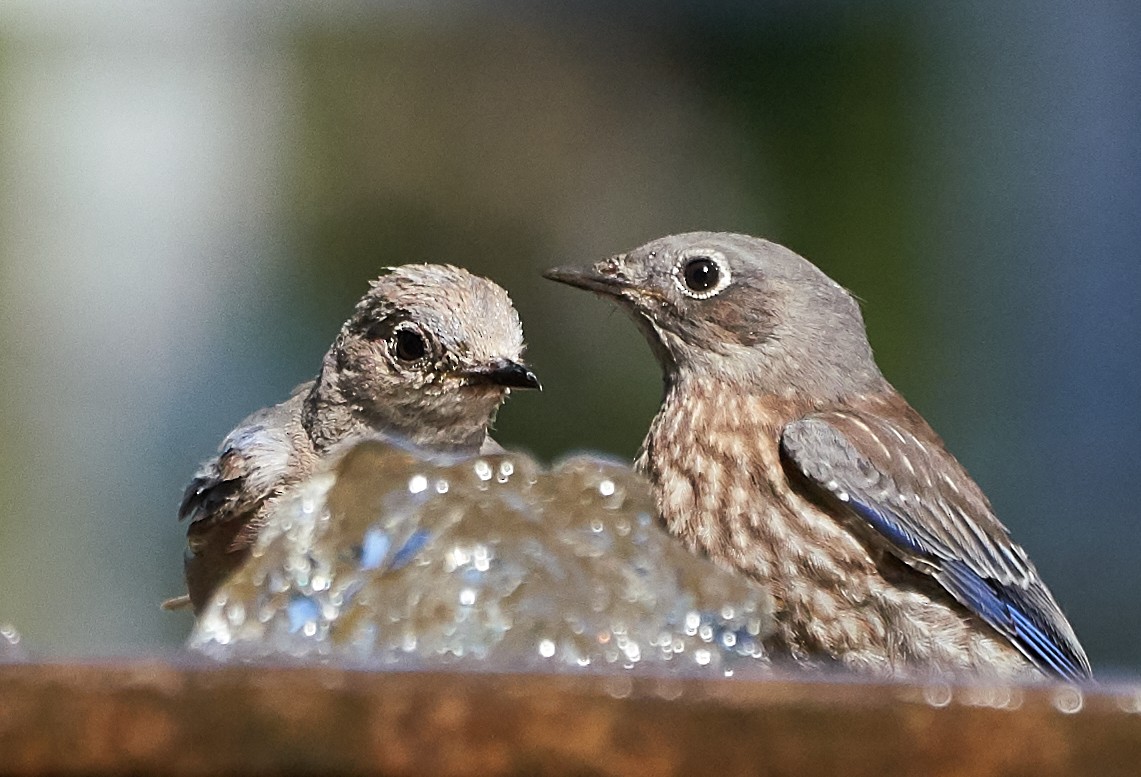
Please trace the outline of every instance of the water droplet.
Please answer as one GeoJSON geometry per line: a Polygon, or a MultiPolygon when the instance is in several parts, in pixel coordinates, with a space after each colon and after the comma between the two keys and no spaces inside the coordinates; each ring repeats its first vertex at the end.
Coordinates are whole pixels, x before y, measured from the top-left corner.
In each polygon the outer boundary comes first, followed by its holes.
{"type": "Polygon", "coordinates": [[[923,698],[926,703],[933,707],[940,708],[948,706],[952,700],[953,694],[951,686],[945,683],[937,683],[923,687],[923,698]]]}
{"type": "Polygon", "coordinates": [[[621,699],[629,697],[632,692],[633,686],[631,678],[627,675],[618,675],[609,677],[605,680],[605,687],[608,694],[615,698],[621,699]]]}
{"type": "Polygon", "coordinates": [[[438,494],[446,494],[449,490],[449,482],[445,479],[436,480],[435,489],[438,494]]]}
{"type": "Polygon", "coordinates": [[[408,489],[412,494],[419,494],[426,490],[428,486],[427,478],[423,475],[418,474],[412,477],[409,482],[408,489]]]}
{"type": "Polygon", "coordinates": [[[545,658],[550,658],[554,656],[556,648],[555,643],[549,639],[544,639],[539,642],[539,647],[538,649],[541,656],[545,658]]]}
{"type": "Polygon", "coordinates": [[[1125,693],[1117,697],[1117,701],[1119,709],[1126,713],[1133,714],[1141,713],[1141,692],[1134,692],[1132,693],[1125,693]]]}
{"type": "Polygon", "coordinates": [[[616,488],[614,481],[608,479],[601,481],[598,488],[600,493],[604,497],[609,497],[614,495],[616,488]]]}
{"type": "Polygon", "coordinates": [[[1074,714],[1081,711],[1084,705],[1084,698],[1082,692],[1077,688],[1072,686],[1056,689],[1053,698],[1053,703],[1056,709],[1065,714],[1074,714]]]}
{"type": "Polygon", "coordinates": [[[461,590],[459,597],[460,604],[464,606],[471,606],[475,604],[476,598],[476,591],[470,588],[466,588],[461,590]]]}
{"type": "Polygon", "coordinates": [[[476,462],[473,467],[474,472],[481,481],[487,481],[491,479],[493,475],[492,469],[490,465],[487,461],[481,459],[476,462]]]}
{"type": "Polygon", "coordinates": [[[487,546],[481,544],[476,546],[472,555],[472,564],[477,571],[484,572],[488,571],[490,567],[490,552],[487,546]]]}
{"type": "Polygon", "coordinates": [[[709,650],[702,648],[694,651],[694,661],[700,666],[705,666],[709,664],[711,660],[711,654],[709,650]]]}

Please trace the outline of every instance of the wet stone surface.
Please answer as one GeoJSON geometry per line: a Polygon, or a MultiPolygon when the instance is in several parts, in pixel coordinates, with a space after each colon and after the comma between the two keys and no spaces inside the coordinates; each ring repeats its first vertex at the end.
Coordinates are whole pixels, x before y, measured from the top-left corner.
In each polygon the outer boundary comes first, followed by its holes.
{"type": "Polygon", "coordinates": [[[618,670],[642,666],[700,676],[764,674],[768,666],[760,644],[770,625],[768,597],[759,588],[691,554],[654,522],[647,487],[628,467],[592,457],[571,458],[547,472],[519,453],[487,456],[450,463],[430,463],[380,441],[365,441],[350,449],[333,469],[315,476],[270,519],[253,557],[201,613],[189,646],[216,658],[321,657],[364,664],[421,667],[445,665],[498,670],[618,670]]]}

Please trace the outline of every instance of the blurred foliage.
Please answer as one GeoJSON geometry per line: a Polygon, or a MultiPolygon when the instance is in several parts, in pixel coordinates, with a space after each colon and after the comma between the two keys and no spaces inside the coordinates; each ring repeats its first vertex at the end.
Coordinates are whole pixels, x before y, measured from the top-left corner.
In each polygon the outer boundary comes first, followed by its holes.
{"type": "Polygon", "coordinates": [[[700,82],[716,105],[748,131],[755,153],[743,160],[745,180],[764,185],[773,195],[769,216],[775,224],[769,236],[809,258],[854,292],[865,304],[865,316],[881,368],[914,386],[925,378],[913,359],[931,337],[929,307],[914,291],[926,260],[915,253],[920,204],[912,195],[914,171],[908,167],[918,152],[910,98],[920,87],[917,77],[923,66],[915,20],[904,14],[889,15],[881,9],[863,13],[850,9],[812,23],[780,25],[762,31],[748,26],[708,25],[699,33],[680,37],[680,60],[694,63],[700,82]]]}

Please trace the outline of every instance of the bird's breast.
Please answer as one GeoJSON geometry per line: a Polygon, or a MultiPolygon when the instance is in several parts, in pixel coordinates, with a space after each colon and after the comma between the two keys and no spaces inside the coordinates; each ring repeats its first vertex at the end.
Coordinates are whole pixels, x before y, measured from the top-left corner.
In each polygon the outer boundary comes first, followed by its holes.
{"type": "Polygon", "coordinates": [[[781,429],[802,410],[790,401],[737,394],[713,384],[689,383],[681,390],[671,391],[653,423],[638,464],[654,485],[661,515],[670,531],[701,551],[769,582],[801,572],[804,560],[812,567],[825,567],[825,557],[841,559],[848,567],[867,567],[872,563],[865,549],[838,524],[792,489],[781,462],[779,448],[781,429]]]}

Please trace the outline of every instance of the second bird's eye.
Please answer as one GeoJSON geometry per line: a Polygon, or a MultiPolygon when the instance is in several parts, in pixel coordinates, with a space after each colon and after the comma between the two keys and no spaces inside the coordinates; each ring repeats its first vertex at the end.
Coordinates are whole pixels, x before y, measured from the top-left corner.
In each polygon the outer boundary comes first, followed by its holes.
{"type": "Polygon", "coordinates": [[[427,354],[427,345],[422,335],[411,329],[401,329],[394,336],[394,351],[398,360],[405,362],[413,362],[421,359],[427,354]]]}
{"type": "Polygon", "coordinates": [[[701,292],[709,291],[717,285],[719,278],[719,270],[715,262],[707,257],[701,257],[690,260],[686,265],[684,270],[686,284],[692,291],[701,292]]]}
{"type": "Polygon", "coordinates": [[[722,290],[728,283],[728,273],[717,260],[709,256],[702,255],[693,257],[685,261],[678,274],[682,289],[687,295],[701,299],[710,297],[722,290]]]}

